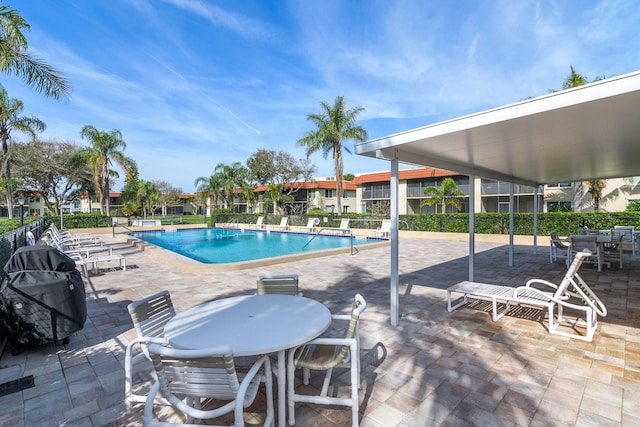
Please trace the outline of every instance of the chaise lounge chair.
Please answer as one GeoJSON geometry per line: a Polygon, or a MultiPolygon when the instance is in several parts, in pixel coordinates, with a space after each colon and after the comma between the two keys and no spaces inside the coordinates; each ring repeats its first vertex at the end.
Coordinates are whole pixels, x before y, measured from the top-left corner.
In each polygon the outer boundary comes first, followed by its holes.
{"type": "Polygon", "coordinates": [[[263,216],[259,216],[255,224],[255,228],[260,229],[264,229],[265,227],[264,221],[264,217],[263,216]]]}
{"type": "Polygon", "coordinates": [[[490,302],[492,307],[492,321],[497,321],[507,313],[513,305],[531,307],[548,310],[548,330],[551,334],[555,334],[590,342],[593,338],[597,325],[597,316],[607,316],[607,309],[601,301],[586,284],[577,272],[586,257],[592,256],[589,250],[577,253],[561,283],[557,285],[541,279],[531,279],[525,285],[517,288],[465,281],[447,289],[449,313],[473,300],[481,300],[490,302]],[[569,309],[572,313],[577,313],[576,320],[570,320],[564,317],[565,309],[569,309]],[[573,333],[558,330],[561,323],[568,326],[576,332],[573,333]],[[533,285],[542,285],[547,287],[547,292],[537,289],[533,285]],[[457,301],[452,302],[453,293],[462,295],[457,301]],[[498,314],[498,303],[506,306],[502,312],[498,314]],[[584,334],[576,330],[577,326],[586,327],[584,334]]]}
{"type": "Polygon", "coordinates": [[[282,217],[279,225],[274,225],[273,228],[275,230],[284,231],[288,229],[288,217],[282,217]]]}
{"type": "Polygon", "coordinates": [[[382,221],[381,226],[375,230],[372,230],[370,236],[375,237],[389,237],[391,229],[391,220],[389,219],[385,219],[383,220],[382,221]]]}

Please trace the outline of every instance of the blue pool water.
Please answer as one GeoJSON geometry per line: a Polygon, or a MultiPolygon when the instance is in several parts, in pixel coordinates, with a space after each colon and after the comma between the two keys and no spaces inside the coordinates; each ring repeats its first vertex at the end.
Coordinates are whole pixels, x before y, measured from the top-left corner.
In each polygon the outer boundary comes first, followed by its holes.
{"type": "MultiPolygon", "coordinates": [[[[160,231],[131,232],[134,237],[204,263],[213,264],[219,264],[246,261],[327,249],[350,247],[352,238],[348,237],[324,236],[316,236],[307,234],[233,230],[209,228],[205,229],[177,230],[172,232],[160,231]]],[[[353,239],[353,246],[374,242],[366,239],[353,239]]]]}

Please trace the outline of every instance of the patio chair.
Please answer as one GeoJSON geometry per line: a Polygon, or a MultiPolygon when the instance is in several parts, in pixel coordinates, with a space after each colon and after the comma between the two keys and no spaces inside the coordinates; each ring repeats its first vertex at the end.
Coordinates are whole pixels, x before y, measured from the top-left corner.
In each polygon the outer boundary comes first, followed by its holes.
{"type": "Polygon", "coordinates": [[[603,253],[601,244],[597,240],[597,234],[588,234],[586,235],[574,235],[570,236],[570,248],[569,255],[571,260],[578,253],[587,250],[590,255],[585,258],[584,263],[593,264],[597,266],[599,272],[601,272],[604,261],[603,253]]]}
{"type": "Polygon", "coordinates": [[[338,230],[341,234],[345,234],[347,235],[351,234],[350,225],[349,227],[350,219],[342,219],[338,228],[338,230]]]}
{"type": "Polygon", "coordinates": [[[258,229],[264,229],[265,227],[264,221],[264,217],[263,216],[259,216],[256,221],[255,226],[258,229]]]}
{"type": "Polygon", "coordinates": [[[283,275],[261,276],[257,276],[257,294],[280,294],[298,296],[302,296],[302,293],[298,289],[299,278],[297,274],[293,274],[289,275],[283,275]]]}
{"type": "Polygon", "coordinates": [[[374,230],[372,230],[370,235],[374,237],[389,237],[391,229],[391,220],[389,219],[383,219],[380,227],[374,230]]]}
{"type": "Polygon", "coordinates": [[[283,231],[288,229],[288,217],[282,217],[279,225],[274,225],[273,228],[278,230],[283,231]]]}
{"type": "Polygon", "coordinates": [[[102,243],[98,244],[91,244],[74,247],[67,247],[59,240],[50,234],[46,233],[42,235],[41,240],[44,244],[55,247],[57,249],[63,252],[78,252],[87,256],[92,253],[97,252],[101,252],[108,251],[111,256],[113,253],[113,248],[110,246],[106,246],[102,243]]]}
{"type": "Polygon", "coordinates": [[[320,223],[320,222],[319,218],[309,218],[305,227],[306,231],[310,233],[313,233],[317,231],[317,228],[320,223]]]}
{"type": "Polygon", "coordinates": [[[67,245],[99,244],[102,244],[102,241],[96,236],[90,233],[71,233],[68,231],[62,231],[58,230],[54,224],[49,225],[48,233],[50,234],[60,241],[67,245]]]}
{"type": "Polygon", "coordinates": [[[244,408],[250,406],[256,398],[261,382],[265,383],[267,408],[263,426],[271,426],[274,421],[274,414],[271,365],[268,357],[264,355],[259,357],[246,374],[242,375],[236,371],[231,347],[223,346],[209,349],[191,350],[177,349],[158,344],[149,344],[149,351],[158,379],[152,387],[144,409],[144,426],[167,426],[171,423],[156,420],[153,413],[156,396],[159,392],[173,407],[187,416],[186,424],[178,425],[195,425],[195,421],[214,419],[233,412],[234,418],[234,426],[244,426],[244,408]]]}
{"type": "Polygon", "coordinates": [[[569,266],[569,256],[570,244],[565,243],[567,240],[560,239],[556,230],[550,232],[550,263],[552,263],[559,258],[565,258],[565,264],[569,266]]]}
{"type": "Polygon", "coordinates": [[[605,242],[602,244],[603,254],[603,258],[605,262],[618,261],[619,268],[623,268],[623,241],[625,234],[614,228],[611,231],[611,242],[605,242]]]}
{"type": "Polygon", "coordinates": [[[317,338],[299,347],[289,350],[287,369],[287,377],[289,420],[290,425],[295,424],[295,402],[302,402],[318,404],[351,406],[352,412],[352,425],[357,427],[359,420],[359,400],[358,391],[360,387],[360,340],[358,327],[360,316],[366,307],[366,300],[358,293],[354,299],[350,315],[332,315],[332,319],[349,323],[344,336],[339,338],[329,337],[324,337],[317,338]],[[333,369],[338,367],[348,367],[350,370],[351,396],[348,398],[328,396],[329,385],[333,369]],[[295,392],[295,368],[303,368],[303,385],[309,385],[309,370],[326,371],[320,395],[299,394],[295,392]]]}
{"type": "Polygon", "coordinates": [[[622,226],[616,225],[612,230],[612,232],[619,232],[623,235],[622,240],[622,244],[631,246],[632,254],[635,255],[636,251],[635,245],[634,230],[634,226],[622,226]]]}
{"type": "MultiPolygon", "coordinates": [[[[164,327],[176,314],[171,299],[169,291],[164,290],[155,294],[129,304],[127,308],[138,337],[131,341],[126,348],[125,361],[125,398],[128,404],[146,402],[147,398],[145,395],[138,395],[133,392],[133,387],[132,370],[133,364],[143,359],[151,360],[148,350],[148,342],[164,342],[164,327]],[[138,353],[133,355],[134,349],[138,348],[138,353]]],[[[166,400],[162,402],[157,402],[168,404],[166,400]]]]}
{"type": "Polygon", "coordinates": [[[89,272],[88,266],[92,267],[91,269],[96,275],[98,271],[98,263],[116,261],[118,261],[120,268],[124,271],[126,271],[126,258],[120,254],[102,255],[84,255],[79,251],[66,250],[65,253],[74,260],[77,266],[81,268],[85,277],[89,277],[88,270],[89,272]]]}
{"type": "Polygon", "coordinates": [[[597,326],[597,316],[607,316],[607,309],[601,301],[577,273],[584,260],[591,256],[590,251],[583,251],[576,254],[563,279],[559,285],[540,279],[530,279],[525,285],[517,288],[465,281],[448,288],[448,311],[450,312],[470,302],[478,300],[487,301],[491,303],[493,321],[497,321],[510,311],[512,306],[523,306],[537,308],[542,310],[547,309],[548,327],[549,333],[591,342],[597,326]],[[573,321],[565,317],[565,308],[578,314],[573,321]],[[576,332],[573,333],[559,330],[559,326],[568,326],[576,332]],[[458,300],[452,302],[452,294],[463,294],[458,300]],[[585,328],[584,335],[575,328],[579,326],[585,328]],[[504,310],[498,313],[498,304],[504,305],[504,310]],[[537,289],[536,285],[542,285],[545,290],[537,289]]]}

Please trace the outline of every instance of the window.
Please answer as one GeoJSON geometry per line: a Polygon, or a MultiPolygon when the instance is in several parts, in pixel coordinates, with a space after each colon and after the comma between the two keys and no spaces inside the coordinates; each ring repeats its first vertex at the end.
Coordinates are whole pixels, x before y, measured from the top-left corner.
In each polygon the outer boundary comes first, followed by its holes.
{"type": "Polygon", "coordinates": [[[343,197],[344,199],[348,198],[348,190],[344,190],[346,191],[343,191],[343,197]]]}
{"type": "Polygon", "coordinates": [[[547,203],[547,212],[571,212],[572,210],[572,205],[571,201],[550,201],[548,202],[547,203]]]}
{"type": "Polygon", "coordinates": [[[344,213],[348,213],[349,211],[349,206],[343,206],[342,208],[342,212],[344,213]]]}
{"type": "Polygon", "coordinates": [[[551,188],[567,188],[572,186],[572,183],[549,183],[551,184],[547,184],[546,187],[551,188]]]}
{"type": "Polygon", "coordinates": [[[328,198],[333,198],[334,196],[334,191],[336,190],[326,189],[325,190],[325,197],[328,198]]]}

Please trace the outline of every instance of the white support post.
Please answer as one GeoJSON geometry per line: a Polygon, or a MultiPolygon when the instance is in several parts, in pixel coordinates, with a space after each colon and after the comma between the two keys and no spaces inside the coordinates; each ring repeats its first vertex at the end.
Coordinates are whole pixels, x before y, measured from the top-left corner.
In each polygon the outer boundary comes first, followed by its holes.
{"type": "Polygon", "coordinates": [[[391,229],[390,233],[391,243],[390,278],[390,322],[392,326],[397,326],[399,322],[399,292],[398,288],[399,276],[399,235],[398,230],[399,208],[399,192],[398,167],[399,163],[395,154],[391,162],[390,192],[391,200],[390,213],[391,225],[391,229]]]}
{"type": "Polygon", "coordinates": [[[514,189],[515,185],[511,181],[509,189],[509,267],[513,266],[514,250],[514,189]]]}
{"type": "Polygon", "coordinates": [[[475,248],[475,176],[469,176],[469,273],[469,281],[474,281],[474,270],[475,248]]]}
{"type": "Polygon", "coordinates": [[[538,251],[537,250],[537,240],[538,218],[538,193],[539,187],[537,184],[534,188],[534,200],[533,207],[534,211],[533,220],[534,221],[533,226],[533,245],[534,255],[537,255],[538,251]]]}

